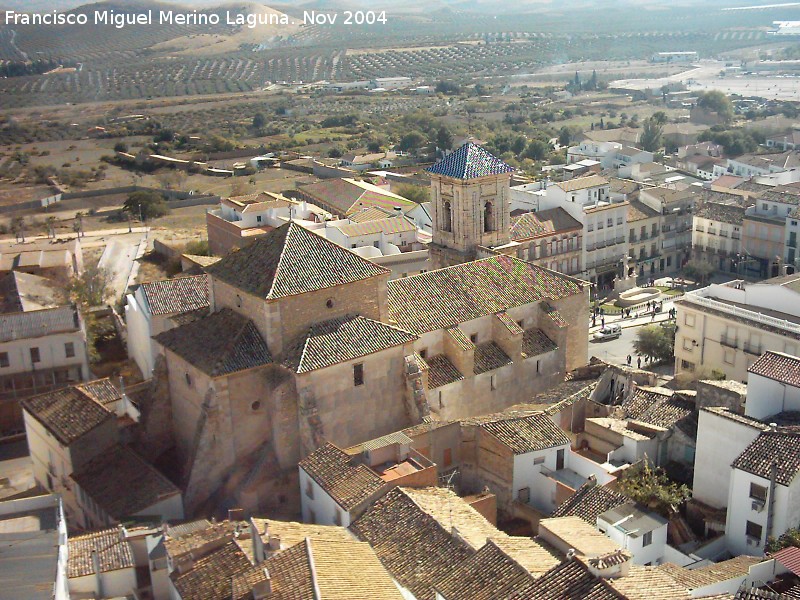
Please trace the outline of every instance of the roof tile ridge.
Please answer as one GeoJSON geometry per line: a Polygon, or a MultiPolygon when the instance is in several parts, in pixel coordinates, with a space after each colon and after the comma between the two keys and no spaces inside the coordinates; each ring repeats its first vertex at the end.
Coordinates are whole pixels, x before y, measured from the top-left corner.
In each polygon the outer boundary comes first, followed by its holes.
{"type": "Polygon", "coordinates": [[[278,280],[282,265],[289,241],[290,236],[296,227],[299,227],[293,221],[289,221],[281,250],[272,279],[270,286],[270,288],[265,296],[265,299],[274,299],[275,285],[278,280]]]}

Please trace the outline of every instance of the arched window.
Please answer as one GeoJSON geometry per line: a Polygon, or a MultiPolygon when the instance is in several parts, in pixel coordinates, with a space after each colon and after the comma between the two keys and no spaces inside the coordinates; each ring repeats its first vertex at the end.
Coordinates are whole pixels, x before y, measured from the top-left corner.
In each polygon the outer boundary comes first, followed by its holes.
{"type": "Polygon", "coordinates": [[[443,205],[442,228],[443,231],[450,232],[452,231],[452,212],[451,205],[449,201],[445,201],[443,205]]]}
{"type": "Polygon", "coordinates": [[[484,232],[491,232],[495,230],[495,227],[493,211],[493,207],[491,202],[487,202],[484,207],[484,232]]]}

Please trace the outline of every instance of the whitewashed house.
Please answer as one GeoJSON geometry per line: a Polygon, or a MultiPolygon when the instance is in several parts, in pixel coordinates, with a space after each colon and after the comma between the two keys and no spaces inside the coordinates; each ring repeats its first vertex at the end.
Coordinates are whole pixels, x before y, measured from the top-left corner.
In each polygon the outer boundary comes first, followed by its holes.
{"type": "Polygon", "coordinates": [[[633,564],[646,565],[657,565],[663,563],[667,547],[667,533],[668,523],[666,519],[654,513],[644,510],[631,501],[603,512],[597,518],[597,526],[599,530],[633,555],[633,564]]]}
{"type": "Polygon", "coordinates": [[[128,354],[137,364],[142,374],[146,379],[151,377],[157,354],[152,337],[186,322],[194,315],[208,309],[210,305],[207,274],[155,281],[139,285],[132,293],[128,294],[125,310],[127,333],[128,354]]]}

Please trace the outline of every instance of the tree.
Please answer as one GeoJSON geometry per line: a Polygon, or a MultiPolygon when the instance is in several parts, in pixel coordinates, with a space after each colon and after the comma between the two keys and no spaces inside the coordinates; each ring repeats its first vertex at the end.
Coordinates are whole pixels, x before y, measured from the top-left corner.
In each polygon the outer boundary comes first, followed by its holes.
{"type": "Polygon", "coordinates": [[[709,111],[716,112],[723,122],[728,123],[732,120],[734,115],[733,106],[730,100],[722,91],[716,90],[709,90],[711,91],[701,92],[698,96],[697,106],[705,109],[709,111]]]}
{"type": "Polygon", "coordinates": [[[47,217],[46,221],[48,238],[55,238],[56,236],[55,230],[55,226],[58,221],[53,215],[47,217]]]}
{"type": "Polygon", "coordinates": [[[675,332],[673,326],[649,325],[638,329],[633,345],[636,352],[647,357],[652,361],[670,360],[674,354],[674,340],[675,332]]]}
{"type": "Polygon", "coordinates": [[[19,241],[25,242],[25,219],[21,216],[16,216],[12,218],[10,226],[12,232],[15,236],[18,242],[19,241]]]}
{"type": "Polygon", "coordinates": [[[563,126],[559,132],[558,138],[558,142],[560,146],[569,146],[571,139],[571,131],[567,126],[563,126]]]}
{"type": "Polygon", "coordinates": [[[525,151],[524,157],[529,158],[533,160],[543,160],[546,156],[548,150],[548,146],[540,140],[532,140],[525,151]]]}
{"type": "Polygon", "coordinates": [[[709,276],[715,272],[715,268],[714,265],[707,261],[699,260],[690,260],[683,266],[683,272],[687,279],[691,279],[701,284],[705,284],[709,276]]]}
{"type": "Polygon", "coordinates": [[[660,149],[662,145],[663,124],[653,115],[644,121],[640,142],[644,150],[650,152],[654,152],[660,149]]]}
{"type": "Polygon", "coordinates": [[[126,143],[122,141],[120,141],[115,144],[114,149],[115,152],[126,152],[128,151],[128,147],[126,143]]]}
{"type": "Polygon", "coordinates": [[[418,204],[430,201],[430,193],[428,189],[420,186],[410,185],[403,185],[398,188],[397,193],[399,195],[418,204]]]}
{"type": "Polygon", "coordinates": [[[450,150],[453,145],[453,137],[451,133],[447,128],[443,126],[438,131],[436,137],[436,145],[439,149],[446,150],[450,150]]]}
{"type": "Polygon", "coordinates": [[[770,554],[787,547],[800,547],[800,529],[795,527],[789,529],[777,538],[777,539],[771,536],[767,539],[766,551],[770,554]]]}
{"type": "Polygon", "coordinates": [[[687,486],[674,483],[667,476],[663,469],[651,466],[647,456],[643,460],[627,469],[618,485],[618,491],[635,501],[654,510],[667,518],[691,497],[691,492],[687,486]]]}
{"type": "Polygon", "coordinates": [[[373,139],[367,142],[367,150],[371,153],[377,153],[381,152],[382,147],[381,146],[381,141],[373,139]]]}
{"type": "Polygon", "coordinates": [[[69,301],[79,306],[85,315],[89,308],[102,305],[114,294],[111,285],[114,276],[107,270],[94,264],[85,267],[82,272],[71,277],[65,288],[69,301]]]}
{"type": "Polygon", "coordinates": [[[130,194],[124,204],[122,210],[128,213],[135,218],[139,218],[145,221],[160,217],[168,214],[169,210],[163,195],[153,191],[138,191],[130,194]]]}
{"type": "Polygon", "coordinates": [[[412,131],[402,137],[398,145],[398,146],[401,151],[408,152],[417,150],[426,143],[426,139],[424,135],[417,131],[412,131]]]}
{"type": "Polygon", "coordinates": [[[260,131],[266,126],[267,120],[264,114],[259,112],[254,115],[252,122],[252,126],[254,130],[260,131]]]}
{"type": "Polygon", "coordinates": [[[454,95],[460,93],[460,86],[456,83],[452,81],[442,80],[436,83],[435,90],[436,92],[448,95],[454,95]]]}
{"type": "Polygon", "coordinates": [[[334,146],[328,150],[328,156],[331,158],[341,158],[341,157],[344,153],[343,149],[342,148],[338,146],[334,146]]]}

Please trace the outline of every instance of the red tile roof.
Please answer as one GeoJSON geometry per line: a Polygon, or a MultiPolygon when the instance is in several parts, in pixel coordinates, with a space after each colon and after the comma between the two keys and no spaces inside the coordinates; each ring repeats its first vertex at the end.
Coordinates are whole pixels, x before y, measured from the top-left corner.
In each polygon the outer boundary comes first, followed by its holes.
{"type": "Polygon", "coordinates": [[[792,546],[780,550],[771,555],[771,557],[779,562],[794,574],[800,577],[800,548],[792,546]]]}

